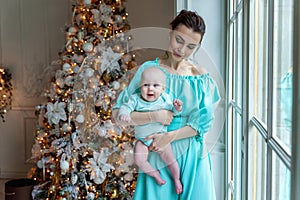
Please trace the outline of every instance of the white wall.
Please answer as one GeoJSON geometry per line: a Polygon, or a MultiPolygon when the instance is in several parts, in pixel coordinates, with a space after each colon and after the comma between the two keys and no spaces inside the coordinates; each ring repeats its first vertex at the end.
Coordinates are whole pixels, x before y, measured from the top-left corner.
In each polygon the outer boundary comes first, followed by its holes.
{"type": "Polygon", "coordinates": [[[128,17],[129,23],[131,24],[131,28],[148,27],[160,27],[169,28],[169,24],[173,18],[174,17],[174,13],[175,3],[173,0],[150,0],[152,1],[144,0],[128,0],[127,3],[127,10],[129,14],[128,17]]]}
{"type": "MultiPolygon", "coordinates": [[[[146,35],[139,35],[144,39],[149,41],[155,47],[141,50],[135,52],[136,58],[137,63],[140,64],[147,60],[160,56],[164,53],[164,50],[159,50],[155,44],[159,45],[165,43],[165,33],[169,27],[169,23],[170,23],[174,16],[175,0],[150,0],[152,1],[144,0],[128,0],[127,3],[128,19],[132,29],[133,30],[144,27],[150,28],[148,27],[164,28],[163,33],[156,29],[149,30],[146,35]],[[153,33],[154,31],[156,34],[155,36],[153,33]],[[164,37],[160,37],[161,34],[164,37]]],[[[138,39],[133,36],[133,40],[138,39]]],[[[140,33],[142,31],[137,31],[140,33]]]]}
{"type": "Polygon", "coordinates": [[[31,149],[34,139],[36,119],[34,113],[36,104],[46,101],[40,95],[43,89],[47,88],[50,78],[50,73],[44,73],[50,62],[58,58],[58,53],[65,43],[64,33],[65,24],[71,21],[70,15],[71,9],[70,1],[53,0],[49,1],[37,0],[11,0],[7,1],[0,1],[0,64],[2,67],[9,68],[12,74],[13,84],[14,89],[13,94],[13,106],[11,111],[5,116],[6,122],[4,123],[0,122],[0,178],[5,178],[24,177],[32,165],[26,161],[31,155],[31,149]]]}
{"type": "Polygon", "coordinates": [[[225,15],[226,17],[226,10],[225,5],[226,7],[226,1],[214,0],[207,1],[203,0],[192,0],[189,7],[198,12],[202,16],[205,21],[206,25],[206,32],[202,43],[202,47],[204,48],[220,70],[223,76],[225,72],[225,62],[226,48],[225,44],[226,26],[225,27],[226,20],[225,15]]]}

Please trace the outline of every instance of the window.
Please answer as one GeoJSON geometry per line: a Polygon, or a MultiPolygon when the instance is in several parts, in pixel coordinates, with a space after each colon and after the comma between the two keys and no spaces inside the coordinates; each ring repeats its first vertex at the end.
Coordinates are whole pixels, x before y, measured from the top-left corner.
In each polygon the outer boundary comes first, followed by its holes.
{"type": "Polygon", "coordinates": [[[290,199],[291,165],[292,108],[293,88],[293,26],[294,0],[258,0],[254,1],[246,0],[233,0],[228,2],[228,42],[227,77],[228,83],[226,88],[228,96],[227,144],[229,161],[227,173],[228,191],[227,199],[239,199],[286,200],[290,199]]]}
{"type": "MultiPolygon", "coordinates": [[[[293,0],[229,0],[224,3],[216,0],[212,1],[196,0],[177,0],[177,4],[186,9],[198,10],[201,15],[207,16],[208,23],[211,27],[214,22],[209,21],[212,16],[222,12],[222,8],[226,7],[226,52],[226,71],[225,76],[227,99],[226,142],[226,184],[225,199],[248,200],[280,200],[297,199],[300,195],[299,185],[300,179],[296,177],[300,165],[299,128],[300,110],[297,102],[299,102],[300,87],[292,87],[299,84],[300,40],[299,41],[300,2],[293,0]],[[295,163],[299,165],[292,165],[292,159],[295,163]],[[294,145],[292,149],[292,137],[294,145]]],[[[216,28],[206,36],[207,46],[203,45],[209,50],[215,44],[210,39],[214,33],[219,32],[216,28]]],[[[213,49],[209,54],[214,55],[217,50],[213,49]]],[[[222,66],[222,62],[218,62],[218,66],[222,66]]]]}
{"type": "Polygon", "coordinates": [[[227,199],[241,199],[242,192],[240,187],[243,180],[242,179],[243,159],[244,155],[243,148],[244,144],[243,139],[243,115],[242,111],[243,101],[243,81],[242,83],[243,75],[243,61],[242,57],[243,49],[243,11],[241,2],[238,5],[236,1],[230,1],[229,6],[229,16],[230,22],[228,28],[228,61],[227,74],[226,78],[227,82],[226,90],[227,90],[228,109],[227,122],[228,120],[227,129],[227,144],[228,148],[227,155],[227,172],[228,188],[227,199]],[[232,84],[234,83],[240,83],[238,84],[232,84]]]}

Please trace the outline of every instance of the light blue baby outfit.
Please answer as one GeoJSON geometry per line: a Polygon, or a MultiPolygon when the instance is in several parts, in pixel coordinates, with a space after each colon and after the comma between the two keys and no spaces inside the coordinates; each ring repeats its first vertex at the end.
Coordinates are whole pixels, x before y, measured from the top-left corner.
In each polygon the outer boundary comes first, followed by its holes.
{"type": "MultiPolygon", "coordinates": [[[[150,102],[148,102],[142,99],[140,94],[135,94],[131,95],[128,101],[129,102],[124,103],[120,108],[118,116],[122,114],[129,116],[132,111],[146,112],[160,110],[163,109],[173,111],[176,116],[179,112],[175,109],[173,105],[173,101],[170,95],[166,93],[162,93],[158,99],[154,101],[150,102]]],[[[135,128],[135,135],[136,139],[141,140],[145,145],[149,146],[152,142],[152,140],[148,140],[146,141],[144,140],[146,137],[155,133],[163,133],[167,132],[167,126],[157,122],[153,123],[152,123],[141,125],[136,125],[135,128]]]]}
{"type": "Polygon", "coordinates": [[[120,108],[121,105],[129,100],[130,95],[141,92],[138,90],[141,74],[147,67],[157,67],[163,70],[166,76],[166,84],[167,88],[166,92],[176,98],[180,99],[183,103],[182,111],[180,115],[174,117],[172,122],[168,127],[168,131],[175,130],[185,126],[190,126],[198,132],[196,136],[175,141],[171,143],[173,151],[179,165],[181,181],[183,185],[183,192],[177,195],[172,177],[167,167],[158,154],[150,151],[148,159],[151,165],[160,171],[162,179],[166,180],[166,184],[162,185],[157,184],[153,177],[147,175],[142,172],[139,173],[134,195],[134,200],[216,200],[215,193],[210,156],[209,153],[203,154],[204,145],[203,136],[209,129],[212,123],[214,109],[220,98],[219,92],[215,83],[209,74],[205,74],[194,76],[175,75],[169,73],[164,69],[159,66],[158,59],[152,61],[148,61],[140,66],[128,87],[123,90],[119,96],[114,108],[120,108]]]}

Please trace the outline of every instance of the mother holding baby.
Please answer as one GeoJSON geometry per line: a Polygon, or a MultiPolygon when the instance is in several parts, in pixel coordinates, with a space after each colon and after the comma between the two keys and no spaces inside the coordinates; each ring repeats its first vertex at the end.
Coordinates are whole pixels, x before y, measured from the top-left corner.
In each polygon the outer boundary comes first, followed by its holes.
{"type": "Polygon", "coordinates": [[[169,125],[167,132],[163,134],[157,133],[148,137],[147,139],[154,139],[149,148],[150,152],[148,158],[149,161],[154,168],[159,171],[160,175],[167,182],[163,185],[158,185],[154,178],[143,173],[139,173],[136,187],[134,195],[134,200],[197,200],[201,199],[206,200],[216,200],[215,193],[211,162],[209,153],[205,153],[204,136],[211,127],[214,116],[214,109],[220,98],[219,92],[215,82],[205,68],[195,65],[187,61],[187,58],[191,56],[199,48],[204,35],[206,27],[203,18],[193,11],[182,10],[173,20],[170,24],[171,26],[170,38],[168,50],[163,57],[148,61],[142,64],[138,69],[128,87],[123,90],[119,96],[113,111],[113,116],[116,116],[121,105],[126,102],[131,94],[140,92],[139,88],[140,78],[143,71],[149,67],[156,67],[162,70],[166,76],[166,92],[175,98],[180,99],[183,103],[182,113],[174,116],[172,112],[167,110],[161,110],[149,112],[132,112],[130,116],[135,125],[140,125],[152,122],[158,122],[169,125]],[[178,194],[176,192],[172,177],[167,167],[156,152],[162,152],[168,144],[171,144],[172,149],[179,166],[181,182],[183,187],[182,193],[178,194]]]}

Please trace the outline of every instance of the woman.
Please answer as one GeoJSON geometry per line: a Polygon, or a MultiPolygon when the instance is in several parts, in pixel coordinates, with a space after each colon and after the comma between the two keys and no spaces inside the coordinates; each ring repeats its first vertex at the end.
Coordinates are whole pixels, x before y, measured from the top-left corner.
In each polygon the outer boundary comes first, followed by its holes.
{"type": "MultiPolygon", "coordinates": [[[[215,195],[211,164],[209,153],[203,156],[204,146],[203,137],[210,127],[213,119],[213,110],[220,98],[218,90],[213,80],[204,68],[196,66],[186,60],[200,46],[205,30],[205,24],[202,18],[194,12],[190,11],[182,10],[179,14],[171,23],[172,30],[170,36],[169,48],[165,56],[152,61],[148,61],[141,65],[132,80],[128,87],[124,89],[118,98],[115,108],[119,108],[122,103],[127,101],[129,96],[134,93],[139,92],[139,85],[141,74],[146,68],[154,66],[158,67],[163,70],[166,75],[167,92],[177,98],[184,102],[181,115],[173,117],[173,113],[166,110],[143,113],[139,112],[132,112],[131,117],[135,124],[143,124],[151,122],[157,122],[170,124],[167,133],[163,134],[158,133],[148,137],[148,139],[154,139],[149,149],[153,151],[149,155],[148,160],[160,173],[162,178],[167,182],[163,185],[158,185],[153,178],[143,173],[139,173],[134,198],[136,200],[175,200],[179,199],[184,200],[215,200],[215,195]],[[181,181],[183,186],[183,190],[181,194],[177,194],[173,183],[171,174],[159,157],[157,153],[164,151],[164,147],[171,143],[174,154],[179,164],[181,181]]],[[[114,109],[113,114],[115,117],[118,109],[114,109]]]]}

